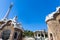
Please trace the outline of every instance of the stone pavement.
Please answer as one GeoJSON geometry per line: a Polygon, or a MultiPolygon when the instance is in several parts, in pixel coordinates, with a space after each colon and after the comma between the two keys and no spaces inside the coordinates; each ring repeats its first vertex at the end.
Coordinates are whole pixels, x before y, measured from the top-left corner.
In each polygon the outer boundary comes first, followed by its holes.
{"type": "Polygon", "coordinates": [[[1,37],[0,40],[2,40],[1,37]]]}
{"type": "Polygon", "coordinates": [[[26,37],[24,38],[22,39],[24,40],[36,40],[32,37],[26,37]]]}

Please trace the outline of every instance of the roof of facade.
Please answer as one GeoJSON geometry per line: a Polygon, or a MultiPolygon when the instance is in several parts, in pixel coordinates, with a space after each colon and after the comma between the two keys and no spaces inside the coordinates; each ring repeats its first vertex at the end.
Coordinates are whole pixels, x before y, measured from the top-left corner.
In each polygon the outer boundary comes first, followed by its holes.
{"type": "Polygon", "coordinates": [[[58,15],[56,14],[60,14],[60,7],[58,7],[57,6],[56,11],[53,12],[47,16],[46,17],[45,21],[47,22],[49,20],[54,18],[55,14],[58,15]]]}
{"type": "Polygon", "coordinates": [[[6,22],[0,26],[0,30],[8,21],[12,21],[12,23],[10,23],[14,25],[14,28],[21,29],[23,32],[23,28],[21,24],[17,22],[17,20],[15,16],[13,19],[4,19],[0,20],[0,22],[6,22]]]}

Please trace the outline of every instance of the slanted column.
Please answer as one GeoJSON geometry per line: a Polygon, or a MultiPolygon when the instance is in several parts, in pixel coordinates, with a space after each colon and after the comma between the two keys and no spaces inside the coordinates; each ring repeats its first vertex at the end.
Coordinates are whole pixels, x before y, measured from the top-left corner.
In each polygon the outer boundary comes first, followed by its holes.
{"type": "Polygon", "coordinates": [[[38,34],[37,32],[37,36],[38,38],[38,34]]]}
{"type": "Polygon", "coordinates": [[[45,39],[45,33],[43,33],[44,37],[45,39]]]}

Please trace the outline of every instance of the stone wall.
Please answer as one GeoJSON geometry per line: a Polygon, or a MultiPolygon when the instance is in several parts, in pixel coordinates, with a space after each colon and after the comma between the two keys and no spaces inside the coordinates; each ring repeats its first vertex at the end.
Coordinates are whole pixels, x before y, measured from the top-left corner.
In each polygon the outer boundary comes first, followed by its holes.
{"type": "MultiPolygon", "coordinates": [[[[47,20],[46,23],[47,21],[48,30],[48,34],[49,40],[60,40],[60,13],[56,12],[54,12],[53,16],[52,14],[53,18],[47,20]]],[[[59,11],[59,10],[58,9],[58,11],[59,11]]]]}

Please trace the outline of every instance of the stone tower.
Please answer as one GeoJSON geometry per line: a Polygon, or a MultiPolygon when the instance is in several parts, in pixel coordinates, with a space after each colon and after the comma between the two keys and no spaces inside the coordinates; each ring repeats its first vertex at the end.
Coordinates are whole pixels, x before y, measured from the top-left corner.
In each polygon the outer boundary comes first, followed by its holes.
{"type": "Polygon", "coordinates": [[[45,20],[47,24],[48,28],[48,34],[49,40],[60,40],[60,7],[57,7],[56,11],[54,12],[53,12],[47,16],[46,15],[46,20],[45,20]]]}

